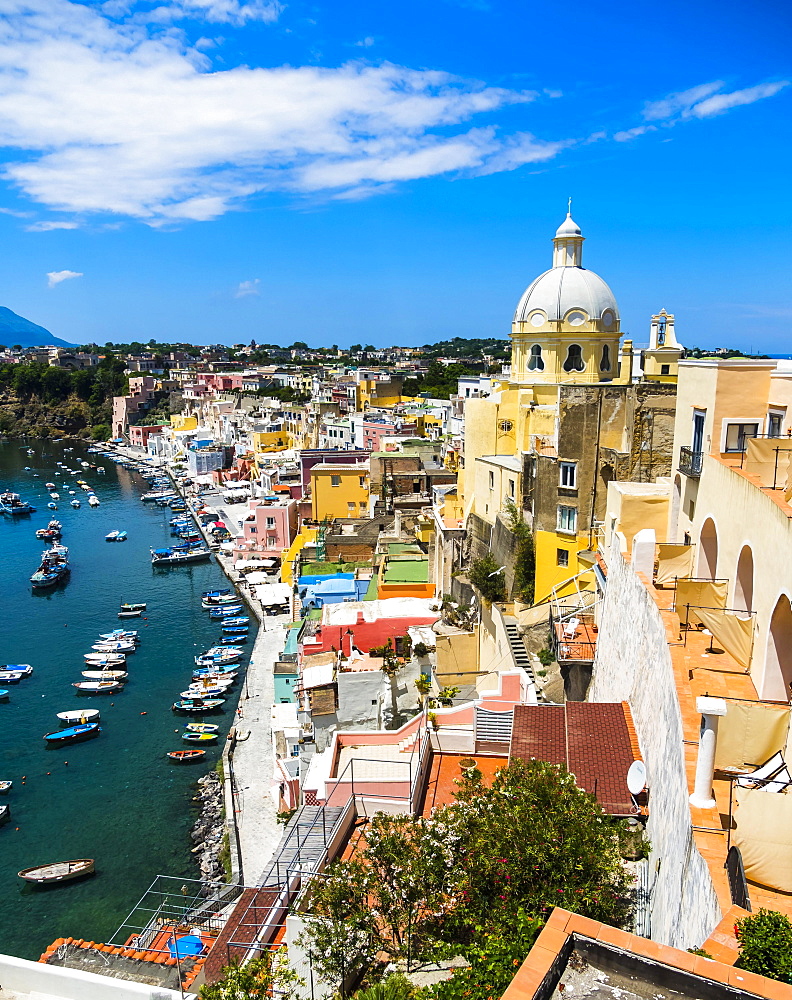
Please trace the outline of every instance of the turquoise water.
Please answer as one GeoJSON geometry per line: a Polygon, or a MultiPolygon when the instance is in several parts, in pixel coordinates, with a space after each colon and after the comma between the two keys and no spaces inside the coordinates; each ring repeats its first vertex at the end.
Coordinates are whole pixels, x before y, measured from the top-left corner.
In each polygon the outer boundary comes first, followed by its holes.
{"type": "MultiPolygon", "coordinates": [[[[28,517],[0,517],[0,565],[3,571],[0,616],[0,663],[30,663],[34,675],[11,688],[10,702],[0,703],[0,779],[14,779],[14,788],[4,800],[11,805],[12,818],[0,831],[0,952],[36,959],[53,939],[66,936],[106,941],[157,874],[197,877],[189,838],[196,779],[214,766],[222,747],[210,748],[202,764],[186,766],[171,765],[165,753],[188,746],[180,738],[186,718],[172,714],[170,706],[190,680],[193,656],[216,642],[221,630],[200,608],[201,591],[228,584],[217,563],[153,570],[148,548],[169,543],[168,510],[138,501],[149,485],[139,476],[77,446],[72,453],[63,453],[69,442],[34,442],[32,457],[16,442],[0,442],[0,487],[18,492],[39,509],[28,517]],[[140,632],[141,646],[127,659],[130,678],[122,693],[80,697],[70,683],[82,679],[83,657],[99,634],[124,625],[116,615],[121,601],[149,603],[143,618],[126,623],[140,632]],[[53,515],[63,523],[63,542],[70,550],[71,578],[53,590],[34,593],[29,583],[45,544],[34,537],[53,515]],[[31,865],[82,857],[96,858],[96,877],[43,891],[21,881],[15,873],[31,865]],[[43,735],[59,728],[56,712],[84,707],[101,709],[102,734],[94,740],[53,750],[46,747],[43,735]],[[57,460],[74,469],[81,458],[106,467],[106,476],[87,469],[75,476],[55,476],[57,460]],[[47,480],[63,485],[57,513],[48,511],[47,480]],[[83,479],[95,489],[102,505],[91,509],[75,479],[83,479]],[[128,531],[129,541],[108,544],[103,537],[113,529],[128,531]],[[69,486],[83,503],[80,510],[70,508],[69,486]]],[[[213,720],[222,724],[222,737],[233,721],[236,692],[213,720]]]]}

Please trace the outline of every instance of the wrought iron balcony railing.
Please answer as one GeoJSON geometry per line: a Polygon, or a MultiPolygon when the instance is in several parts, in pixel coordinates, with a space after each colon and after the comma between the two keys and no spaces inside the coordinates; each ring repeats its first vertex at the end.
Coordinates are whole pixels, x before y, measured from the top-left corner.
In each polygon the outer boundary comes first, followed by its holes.
{"type": "Polygon", "coordinates": [[[702,470],[703,452],[699,451],[695,451],[686,447],[680,448],[679,471],[688,476],[697,478],[700,477],[702,470]]]}

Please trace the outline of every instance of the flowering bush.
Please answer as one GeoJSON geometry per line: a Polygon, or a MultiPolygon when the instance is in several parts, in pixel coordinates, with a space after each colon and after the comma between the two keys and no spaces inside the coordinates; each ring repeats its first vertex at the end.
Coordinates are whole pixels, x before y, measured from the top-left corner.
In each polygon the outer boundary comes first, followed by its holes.
{"type": "Polygon", "coordinates": [[[740,947],[740,957],[736,963],[737,967],[777,980],[788,983],[792,982],[792,922],[784,915],[773,910],[760,909],[760,913],[737,920],[735,931],[740,947]]]}

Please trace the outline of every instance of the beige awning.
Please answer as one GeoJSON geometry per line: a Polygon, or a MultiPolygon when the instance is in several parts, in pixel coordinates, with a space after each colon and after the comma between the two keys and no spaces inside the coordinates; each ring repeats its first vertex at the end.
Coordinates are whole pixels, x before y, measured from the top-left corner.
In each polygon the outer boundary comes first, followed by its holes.
{"type": "Polygon", "coordinates": [[[719,769],[733,768],[750,770],[763,764],[778,751],[783,751],[787,741],[790,719],[789,706],[755,702],[736,701],[726,699],[727,714],[719,720],[715,765],[719,769]]]}
{"type": "Polygon", "coordinates": [[[692,569],[693,553],[694,549],[692,545],[668,543],[661,543],[657,545],[658,559],[658,567],[655,576],[655,584],[661,586],[673,585],[676,579],[688,577],[692,569]]]}
{"type": "Polygon", "coordinates": [[[675,600],[675,607],[682,623],[696,624],[702,621],[697,614],[696,608],[725,609],[727,600],[728,586],[728,580],[705,580],[679,579],[677,585],[675,600]],[[691,606],[688,613],[687,605],[691,606]]]}
{"type": "Polygon", "coordinates": [[[788,893],[792,892],[792,795],[738,787],[734,790],[738,807],[734,811],[735,828],[731,841],[740,849],[746,877],[762,885],[788,893]]]}
{"type": "Polygon", "coordinates": [[[738,664],[747,669],[750,667],[753,647],[753,615],[748,615],[744,617],[722,610],[714,610],[706,608],[697,608],[695,613],[699,619],[712,634],[714,638],[733,658],[738,664]]]}

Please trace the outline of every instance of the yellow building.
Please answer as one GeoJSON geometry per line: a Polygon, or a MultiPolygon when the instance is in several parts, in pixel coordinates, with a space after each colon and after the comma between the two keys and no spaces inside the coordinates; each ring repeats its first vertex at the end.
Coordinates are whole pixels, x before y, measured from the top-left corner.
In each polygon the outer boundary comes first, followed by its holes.
{"type": "Polygon", "coordinates": [[[291,435],[282,429],[282,431],[253,432],[253,447],[256,455],[281,451],[290,448],[292,445],[291,435]]]}
{"type": "Polygon", "coordinates": [[[649,348],[643,351],[643,377],[648,380],[662,382],[677,382],[679,361],[684,351],[683,347],[676,341],[674,316],[663,309],[659,314],[652,316],[651,323],[649,348]]]}
{"type": "Polygon", "coordinates": [[[362,379],[357,383],[356,400],[356,410],[361,411],[371,408],[389,408],[398,405],[402,400],[403,379],[393,377],[388,379],[362,379]]]}
{"type": "Polygon", "coordinates": [[[514,572],[509,520],[515,509],[533,530],[536,564],[535,601],[593,583],[590,556],[597,524],[604,516],[608,482],[616,478],[649,482],[670,472],[675,385],[633,380],[631,344],[620,354],[620,318],[615,296],[602,278],[582,266],[583,235],[569,214],[554,236],[552,267],[530,283],[517,306],[511,327],[511,374],[488,397],[466,399],[464,458],[459,482],[473,558],[490,551],[506,568],[506,585],[510,588],[514,572]]]}
{"type": "Polygon", "coordinates": [[[316,521],[337,518],[366,517],[369,511],[370,479],[368,464],[342,464],[322,463],[314,466],[311,470],[311,490],[312,518],[316,521]]]}
{"type": "Polygon", "coordinates": [[[197,429],[198,425],[198,420],[195,415],[175,414],[170,417],[171,429],[174,431],[187,431],[197,429]]]}

